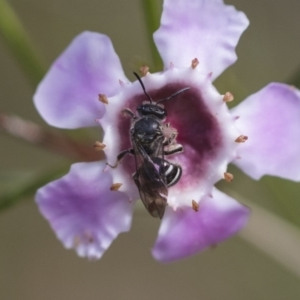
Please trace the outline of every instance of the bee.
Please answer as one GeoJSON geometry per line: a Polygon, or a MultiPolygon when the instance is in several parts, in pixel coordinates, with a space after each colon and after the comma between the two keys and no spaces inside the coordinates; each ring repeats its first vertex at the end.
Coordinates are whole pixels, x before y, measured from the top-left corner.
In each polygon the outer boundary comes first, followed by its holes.
{"type": "Polygon", "coordinates": [[[156,102],[155,103],[147,92],[141,79],[137,73],[133,72],[140,84],[148,101],[142,103],[137,109],[138,117],[129,108],[125,108],[122,112],[131,118],[130,136],[132,147],[119,153],[116,164],[114,165],[107,164],[114,169],[126,154],[131,154],[135,156],[136,171],[133,175],[133,179],[138,189],[142,201],[149,213],[154,217],[162,218],[164,214],[167,203],[168,187],[175,185],[180,180],[182,173],[182,169],[180,165],[174,164],[165,159],[166,154],[167,155],[183,152],[183,146],[176,142],[177,131],[173,128],[171,128],[169,123],[164,123],[167,115],[167,111],[161,103],[170,99],[190,89],[189,87],[183,88],[166,98],[156,102]]]}

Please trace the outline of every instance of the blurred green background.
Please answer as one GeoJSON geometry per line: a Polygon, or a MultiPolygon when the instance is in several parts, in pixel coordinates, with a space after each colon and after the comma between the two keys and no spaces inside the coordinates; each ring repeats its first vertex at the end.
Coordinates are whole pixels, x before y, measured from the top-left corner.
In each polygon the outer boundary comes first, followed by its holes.
{"type": "MultiPolygon", "coordinates": [[[[57,240],[46,222],[39,213],[32,196],[25,197],[16,205],[0,212],[0,300],[61,299],[66,300],[93,299],[161,299],[244,300],[261,299],[265,300],[300,299],[300,184],[273,178],[263,178],[259,183],[251,180],[232,166],[231,171],[236,176],[232,184],[219,183],[219,188],[225,190],[252,208],[252,218],[247,228],[239,235],[212,249],[185,260],[166,265],[157,263],[151,256],[150,250],[156,238],[159,222],[148,215],[146,211],[138,209],[134,216],[132,229],[129,233],[120,235],[100,261],[90,263],[77,257],[74,252],[65,250],[57,240]]],[[[153,66],[141,1],[99,0],[9,0],[27,30],[36,48],[43,58],[46,70],[77,34],[85,30],[96,31],[110,35],[128,77],[132,78],[131,74],[142,62],[153,66]]],[[[221,93],[231,91],[238,101],[272,81],[295,82],[295,75],[300,65],[300,0],[229,0],[225,3],[236,5],[237,9],[244,11],[250,20],[250,26],[242,37],[237,49],[239,60],[215,82],[221,93]]],[[[16,191],[35,176],[71,163],[70,159],[27,144],[1,132],[0,139],[0,192],[16,191]]],[[[35,88],[12,54],[0,32],[0,111],[18,115],[47,127],[34,108],[32,98],[35,88]]],[[[85,132],[91,140],[99,138],[99,132],[85,132]]]]}

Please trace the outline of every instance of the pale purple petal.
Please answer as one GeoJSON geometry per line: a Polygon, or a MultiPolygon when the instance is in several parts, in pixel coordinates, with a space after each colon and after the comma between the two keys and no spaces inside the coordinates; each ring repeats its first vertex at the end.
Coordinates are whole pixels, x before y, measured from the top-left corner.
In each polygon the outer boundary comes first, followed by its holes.
{"type": "Polygon", "coordinates": [[[250,137],[246,142],[238,147],[238,155],[241,157],[233,162],[250,176],[257,180],[264,175],[272,175],[294,180],[300,180],[300,92],[295,88],[288,85],[273,82],[255,94],[249,97],[238,106],[232,110],[232,114],[241,117],[236,121],[236,125],[242,134],[250,137]]]}
{"type": "Polygon", "coordinates": [[[197,212],[187,206],[185,209],[174,211],[169,208],[164,217],[159,232],[158,238],[152,252],[153,256],[160,261],[168,262],[183,258],[194,254],[208,247],[212,247],[236,233],[245,226],[249,216],[249,209],[216,189],[213,189],[213,197],[208,197],[201,199],[200,204],[199,211],[197,212]]]}
{"type": "Polygon", "coordinates": [[[199,69],[204,73],[208,73],[213,72],[213,79],[222,73],[225,69],[236,61],[237,57],[235,52],[235,48],[242,33],[247,27],[249,23],[247,17],[241,12],[236,11],[233,6],[224,5],[223,0],[165,0],[164,5],[160,28],[154,33],[154,39],[161,56],[164,62],[165,68],[168,68],[171,62],[177,67],[186,67],[191,65],[191,61],[196,57],[200,62],[199,69]]]}
{"type": "Polygon", "coordinates": [[[70,172],[62,178],[52,182],[39,189],[36,196],[36,201],[41,212],[48,221],[58,237],[66,248],[74,248],[77,252],[79,256],[95,259],[99,259],[118,234],[129,230],[131,225],[132,213],[133,204],[129,202],[128,196],[124,193],[110,190],[112,182],[111,176],[107,173],[103,173],[104,163],[92,162],[94,163],[79,163],[72,165],[70,172]]]}
{"type": "Polygon", "coordinates": [[[90,32],[84,32],[75,38],[69,46],[54,63],[42,81],[39,85],[34,97],[34,101],[37,109],[41,115],[50,125],[62,128],[74,128],[90,126],[95,126],[95,119],[102,117],[105,112],[104,104],[98,100],[98,94],[106,94],[108,97],[117,94],[120,90],[119,80],[127,81],[125,76],[119,59],[113,48],[111,41],[106,35],[90,32]]]}

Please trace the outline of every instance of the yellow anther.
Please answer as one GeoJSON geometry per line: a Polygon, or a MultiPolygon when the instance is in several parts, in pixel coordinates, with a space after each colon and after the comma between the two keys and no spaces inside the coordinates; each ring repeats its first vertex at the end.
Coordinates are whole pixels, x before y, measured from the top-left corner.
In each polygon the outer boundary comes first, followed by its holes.
{"type": "Polygon", "coordinates": [[[122,183],[115,183],[111,185],[110,190],[113,191],[118,191],[119,189],[122,185],[122,183]]]}
{"type": "Polygon", "coordinates": [[[145,65],[141,66],[139,69],[140,73],[142,76],[146,76],[149,72],[149,67],[145,65]]]}
{"type": "Polygon", "coordinates": [[[192,209],[196,212],[200,211],[199,210],[199,204],[194,200],[192,200],[192,209]]]}
{"type": "Polygon", "coordinates": [[[230,102],[234,100],[234,96],[229,92],[226,92],[224,96],[223,97],[223,101],[226,102],[230,102]]]}
{"type": "Polygon", "coordinates": [[[105,104],[108,104],[108,100],[106,95],[104,94],[99,94],[98,97],[99,97],[99,101],[105,104]]]}
{"type": "Polygon", "coordinates": [[[248,137],[244,135],[240,135],[235,141],[235,142],[240,143],[244,143],[248,138],[248,137]]]}
{"type": "Polygon", "coordinates": [[[94,145],[95,146],[93,146],[96,151],[102,151],[106,146],[106,145],[98,141],[96,141],[94,145]]]}
{"type": "Polygon", "coordinates": [[[195,69],[199,64],[199,60],[196,58],[194,58],[191,63],[192,70],[193,69],[195,69]]]}
{"type": "Polygon", "coordinates": [[[224,174],[224,179],[228,182],[232,182],[234,177],[233,174],[226,172],[224,174]]]}

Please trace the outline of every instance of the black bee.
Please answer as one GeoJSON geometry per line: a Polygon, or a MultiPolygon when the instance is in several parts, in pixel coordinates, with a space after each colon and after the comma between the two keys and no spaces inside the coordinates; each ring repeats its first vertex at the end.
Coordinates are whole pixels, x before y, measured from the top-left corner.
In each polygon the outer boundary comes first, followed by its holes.
{"type": "Polygon", "coordinates": [[[133,180],[138,188],[141,199],[149,213],[154,217],[162,218],[167,204],[168,188],[178,182],[182,174],[182,168],[178,165],[169,162],[163,156],[181,152],[183,152],[183,146],[176,143],[176,139],[177,133],[175,129],[172,130],[169,123],[163,123],[168,113],[160,103],[170,99],[189,89],[189,87],[181,89],[170,96],[155,103],[147,92],[138,74],[134,72],[141,85],[143,90],[149,101],[140,105],[137,109],[138,115],[137,117],[131,110],[127,108],[122,111],[130,116],[132,120],[130,130],[131,143],[133,148],[122,151],[117,157],[117,161],[114,166],[108,165],[115,168],[124,156],[129,153],[135,155],[136,168],[136,172],[133,176],[133,180]],[[169,134],[165,134],[164,130],[169,130],[169,134]]]}

